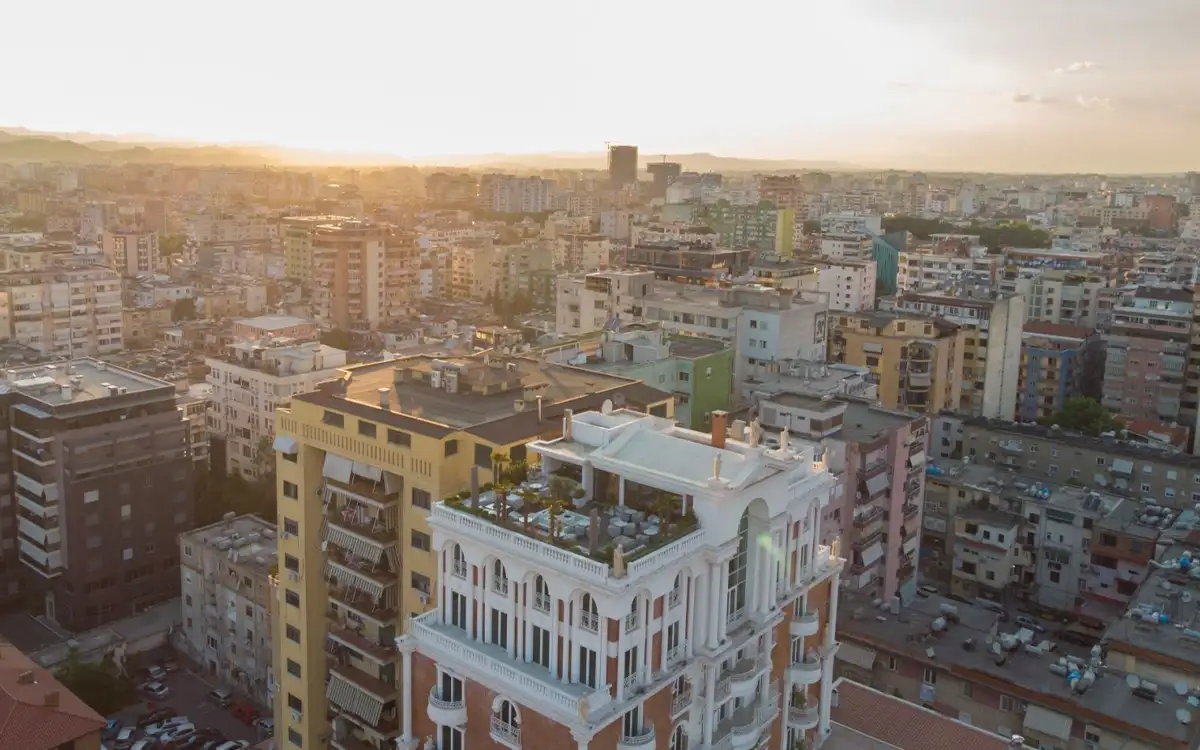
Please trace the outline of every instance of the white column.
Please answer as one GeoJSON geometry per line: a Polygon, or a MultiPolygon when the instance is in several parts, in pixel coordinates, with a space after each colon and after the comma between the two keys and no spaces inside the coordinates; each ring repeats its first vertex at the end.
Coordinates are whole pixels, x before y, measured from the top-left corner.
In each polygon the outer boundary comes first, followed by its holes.
{"type": "Polygon", "coordinates": [[[564,599],[564,625],[563,664],[561,678],[562,682],[566,683],[578,678],[576,675],[578,665],[572,663],[575,661],[572,657],[573,650],[571,638],[573,630],[570,614],[570,607],[568,602],[564,599]]]}
{"type": "Polygon", "coordinates": [[[413,647],[407,643],[401,646],[402,656],[402,679],[403,693],[401,699],[403,711],[403,736],[406,741],[412,741],[412,705],[414,698],[412,694],[412,663],[413,647]]]}
{"type": "Polygon", "coordinates": [[[696,594],[697,578],[693,576],[687,579],[685,584],[687,588],[684,616],[682,620],[682,637],[686,639],[688,645],[686,650],[689,658],[694,656],[698,636],[697,627],[699,620],[697,616],[697,598],[696,594]]]}
{"type": "Polygon", "coordinates": [[[836,641],[836,626],[838,614],[840,571],[834,573],[830,580],[830,590],[828,620],[825,632],[825,646],[828,648],[833,646],[836,641]]]}
{"type": "Polygon", "coordinates": [[[703,701],[702,730],[702,743],[704,747],[711,747],[713,739],[714,730],[715,696],[716,681],[718,665],[713,663],[705,669],[705,681],[703,701]]]}
{"type": "Polygon", "coordinates": [[[508,640],[507,649],[509,657],[514,660],[517,658],[517,641],[519,640],[517,626],[517,600],[520,594],[520,585],[510,580],[510,587],[512,590],[507,598],[508,622],[508,640]]]}
{"type": "Polygon", "coordinates": [[[550,670],[552,675],[558,674],[558,660],[557,656],[559,649],[558,637],[559,633],[558,606],[559,598],[551,596],[551,610],[550,647],[549,660],[550,670]]]}
{"type": "Polygon", "coordinates": [[[530,586],[523,585],[520,590],[525,599],[521,608],[523,613],[522,628],[523,635],[521,645],[521,652],[518,657],[527,663],[530,662],[532,650],[530,644],[532,637],[532,619],[529,615],[530,611],[530,602],[531,596],[529,592],[530,586]]]}
{"type": "MultiPolygon", "coordinates": [[[[651,619],[653,612],[653,601],[652,597],[647,597],[643,605],[642,630],[643,636],[641,650],[642,673],[641,678],[641,684],[649,684],[652,672],[651,635],[651,619]]],[[[665,654],[666,636],[664,630],[659,638],[665,654]]]]}
{"type": "MultiPolygon", "coordinates": [[[[729,621],[726,601],[725,603],[726,591],[729,575],[729,567],[733,560],[726,560],[718,565],[717,588],[717,595],[718,607],[717,620],[718,640],[724,640],[727,635],[729,621]]],[[[752,602],[747,595],[746,600],[747,606],[752,602]]]]}
{"type": "Polygon", "coordinates": [[[482,612],[483,608],[477,586],[475,582],[475,575],[477,568],[473,565],[467,564],[467,580],[469,592],[468,610],[467,616],[473,624],[472,639],[478,641],[482,640],[482,612]]]}
{"type": "Polygon", "coordinates": [[[710,567],[709,580],[709,595],[707,641],[709,649],[715,649],[719,645],[720,635],[719,629],[720,597],[720,592],[723,587],[720,575],[720,563],[711,563],[710,567]]]}
{"type": "Polygon", "coordinates": [[[623,476],[618,478],[618,505],[623,507],[625,504],[625,495],[626,481],[623,476]]]}
{"type": "Polygon", "coordinates": [[[572,731],[573,738],[578,742],[578,750],[588,750],[590,740],[589,736],[572,731]]]}
{"type": "Polygon", "coordinates": [[[832,695],[832,676],[834,668],[834,655],[831,651],[822,660],[822,674],[820,683],[819,712],[819,733],[822,738],[830,733],[830,714],[832,695]]]}

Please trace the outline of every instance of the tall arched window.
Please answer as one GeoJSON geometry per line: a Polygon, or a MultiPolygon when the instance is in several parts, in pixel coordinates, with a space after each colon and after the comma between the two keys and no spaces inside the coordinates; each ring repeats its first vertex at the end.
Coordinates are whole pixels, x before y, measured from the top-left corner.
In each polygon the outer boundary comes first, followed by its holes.
{"type": "Polygon", "coordinates": [[[593,632],[598,632],[599,628],[599,621],[597,607],[595,601],[590,595],[585,593],[582,597],[581,602],[581,620],[580,624],[583,629],[593,632]]]}
{"type": "Polygon", "coordinates": [[[682,573],[679,573],[675,578],[672,589],[668,594],[668,607],[673,608],[677,606],[681,603],[682,598],[683,582],[682,573]]]}
{"type": "Polygon", "coordinates": [[[493,590],[500,594],[507,595],[509,590],[509,582],[505,568],[501,561],[498,559],[493,563],[492,570],[492,586],[493,590]]]}
{"type": "Polygon", "coordinates": [[[745,614],[746,606],[747,572],[749,549],[748,539],[749,535],[749,511],[747,510],[741,517],[738,530],[738,552],[729,562],[727,586],[727,615],[731,623],[745,614]]]}
{"type": "Polygon", "coordinates": [[[452,573],[461,578],[465,578],[467,574],[467,564],[464,553],[460,545],[455,544],[452,551],[452,573]]]}
{"type": "Polygon", "coordinates": [[[509,747],[520,747],[521,736],[519,710],[516,704],[506,699],[499,699],[499,704],[494,704],[494,712],[491,718],[491,732],[492,738],[509,747]]]}
{"type": "Polygon", "coordinates": [[[670,739],[669,750],[687,750],[688,746],[688,738],[683,725],[679,724],[673,731],[670,739]]]}
{"type": "Polygon", "coordinates": [[[534,583],[534,594],[533,605],[535,610],[548,613],[551,606],[551,598],[548,585],[545,580],[541,575],[536,575],[534,583]]]}

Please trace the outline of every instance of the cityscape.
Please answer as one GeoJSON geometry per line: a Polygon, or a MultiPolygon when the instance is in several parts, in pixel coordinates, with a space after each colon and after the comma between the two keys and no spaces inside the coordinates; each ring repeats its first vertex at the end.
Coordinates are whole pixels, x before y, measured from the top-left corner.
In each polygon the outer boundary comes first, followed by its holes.
{"type": "Polygon", "coordinates": [[[9,30],[0,62],[12,75],[0,100],[0,750],[1200,750],[1200,155],[1195,142],[1199,6],[1149,0],[1139,9],[1017,0],[998,8],[856,0],[816,7],[742,6],[717,28],[673,0],[641,8],[386,6],[284,14],[218,3],[176,29],[153,8],[77,9],[67,24],[47,5],[12,10],[13,29],[62,27],[58,46],[9,30]],[[717,62],[771,71],[839,69],[836,99],[717,62]],[[519,87],[482,81],[499,70],[530,72],[519,87]],[[706,54],[700,76],[682,69],[697,48],[706,54]],[[608,51],[634,31],[641,45],[608,51]]]}

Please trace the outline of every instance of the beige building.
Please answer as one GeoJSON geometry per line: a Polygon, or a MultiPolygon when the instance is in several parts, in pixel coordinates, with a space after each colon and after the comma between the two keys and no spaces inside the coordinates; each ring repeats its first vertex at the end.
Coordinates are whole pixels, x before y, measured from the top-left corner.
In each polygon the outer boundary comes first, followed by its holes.
{"type": "Polygon", "coordinates": [[[363,221],[341,221],[337,223],[317,225],[312,241],[312,272],[311,283],[313,315],[323,324],[345,330],[374,330],[384,324],[407,316],[409,303],[416,297],[416,246],[412,237],[396,234],[390,226],[363,221]]]}
{"type": "Polygon", "coordinates": [[[337,223],[346,219],[346,217],[327,216],[297,216],[282,218],[279,223],[279,234],[284,250],[286,277],[306,282],[311,281],[313,239],[317,227],[323,224],[337,223]]]}
{"type": "Polygon", "coordinates": [[[149,274],[157,272],[159,265],[159,239],[156,232],[131,229],[114,229],[101,231],[101,248],[108,263],[123,276],[136,276],[140,274],[149,274]]]}
{"type": "Polygon", "coordinates": [[[878,381],[880,402],[884,407],[931,413],[956,409],[961,401],[963,364],[968,330],[940,318],[901,312],[865,312],[836,316],[829,348],[829,359],[834,362],[868,368],[878,381]]]}
{"type": "Polygon", "coordinates": [[[124,322],[121,300],[121,277],[116,271],[100,266],[84,265],[35,271],[12,271],[0,274],[0,335],[44,354],[58,356],[95,356],[122,351],[124,322]]]}

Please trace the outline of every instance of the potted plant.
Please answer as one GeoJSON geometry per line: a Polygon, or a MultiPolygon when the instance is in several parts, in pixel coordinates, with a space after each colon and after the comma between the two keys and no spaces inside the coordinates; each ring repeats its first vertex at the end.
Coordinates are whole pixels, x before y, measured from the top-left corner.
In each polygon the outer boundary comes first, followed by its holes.
{"type": "Polygon", "coordinates": [[[555,500],[549,507],[549,537],[552,542],[556,542],[558,537],[561,532],[560,523],[558,519],[563,511],[563,505],[561,501],[555,500]]]}

